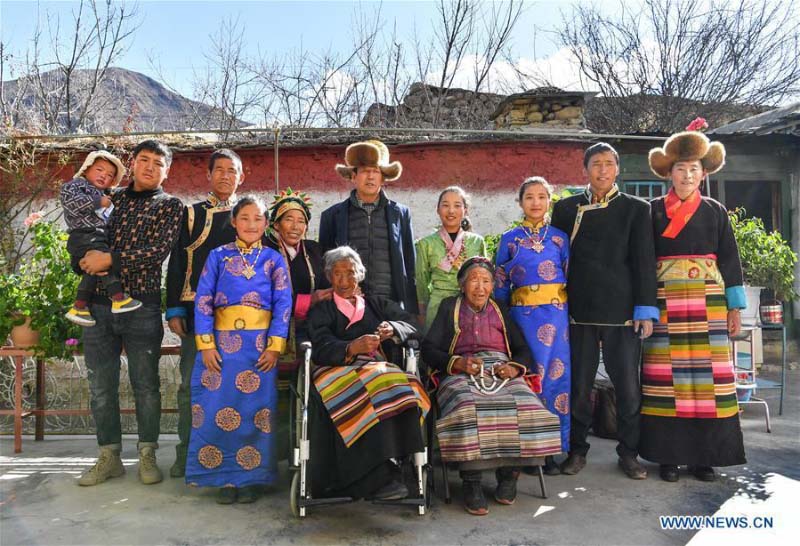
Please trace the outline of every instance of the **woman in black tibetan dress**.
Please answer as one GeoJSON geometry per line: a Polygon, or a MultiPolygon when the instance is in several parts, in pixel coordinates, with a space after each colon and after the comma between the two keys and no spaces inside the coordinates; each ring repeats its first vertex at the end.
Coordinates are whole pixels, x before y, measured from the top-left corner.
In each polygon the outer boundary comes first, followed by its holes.
{"type": "Polygon", "coordinates": [[[311,308],[308,320],[308,330],[312,345],[312,358],[315,365],[309,399],[310,472],[312,496],[343,496],[392,500],[405,498],[409,494],[394,460],[423,450],[422,422],[430,407],[430,402],[419,379],[397,367],[403,361],[399,344],[416,334],[415,319],[398,304],[385,298],[359,294],[358,283],[364,280],[365,270],[358,253],[350,247],[344,246],[329,250],[324,256],[324,268],[333,289],[333,297],[311,308]]]}
{"type": "Polygon", "coordinates": [[[312,205],[308,194],[288,188],[276,196],[270,207],[270,230],[267,239],[267,246],[281,253],[289,269],[293,296],[292,318],[286,352],[278,360],[278,416],[277,447],[279,458],[284,460],[289,454],[289,383],[293,382],[302,356],[299,352],[299,344],[307,340],[306,317],[311,306],[332,297],[332,290],[323,270],[321,251],[319,244],[315,241],[305,239],[308,225],[311,218],[310,208],[312,205]]]}
{"type": "Polygon", "coordinates": [[[672,182],[668,194],[651,202],[657,264],[657,298],[660,316],[652,335],[645,343],[642,376],[643,403],[642,408],[640,451],[641,457],[660,464],[660,476],[666,481],[678,481],[678,465],[688,465],[689,471],[702,481],[715,480],[713,467],[745,464],[745,459],[728,334],[736,335],[740,329],[739,309],[746,307],[738,249],[726,210],[722,204],[700,193],[701,180],[722,168],[725,157],[724,147],[696,131],[688,131],[671,136],[662,147],[650,150],[650,166],[655,174],[672,182]]]}

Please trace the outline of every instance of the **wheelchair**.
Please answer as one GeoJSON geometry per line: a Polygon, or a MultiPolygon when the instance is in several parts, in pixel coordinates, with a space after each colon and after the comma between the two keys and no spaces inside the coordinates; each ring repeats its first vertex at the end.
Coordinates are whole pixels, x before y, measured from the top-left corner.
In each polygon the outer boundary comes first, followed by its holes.
{"type": "MultiPolygon", "coordinates": [[[[351,497],[335,497],[313,498],[310,494],[310,487],[308,469],[312,446],[309,440],[309,415],[308,408],[310,389],[314,388],[312,382],[311,341],[304,341],[300,346],[302,361],[297,373],[296,383],[290,386],[290,400],[289,439],[291,451],[290,456],[290,470],[293,474],[290,489],[290,507],[293,514],[301,518],[306,516],[307,508],[326,505],[350,503],[358,500],[351,497]]],[[[400,500],[371,500],[375,504],[407,505],[416,507],[419,515],[425,515],[430,506],[429,481],[433,479],[428,459],[428,446],[422,451],[408,456],[401,466],[404,470],[410,465],[416,487],[410,488],[411,497],[400,500]]],[[[418,374],[417,360],[419,345],[418,340],[412,339],[406,342],[404,348],[404,360],[405,372],[418,374]]],[[[423,438],[428,435],[422,429],[423,438]]]]}

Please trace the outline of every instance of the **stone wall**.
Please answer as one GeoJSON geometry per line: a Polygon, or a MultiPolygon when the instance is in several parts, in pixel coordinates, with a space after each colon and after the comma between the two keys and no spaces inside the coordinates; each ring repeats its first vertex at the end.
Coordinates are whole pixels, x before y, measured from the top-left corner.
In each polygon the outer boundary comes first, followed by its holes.
{"type": "Polygon", "coordinates": [[[554,128],[560,128],[573,130],[586,128],[584,113],[585,98],[583,94],[577,93],[567,93],[555,88],[542,88],[532,91],[510,96],[501,103],[492,115],[495,129],[554,128]]]}
{"type": "Polygon", "coordinates": [[[402,103],[396,106],[374,103],[368,110],[361,122],[361,127],[393,127],[483,129],[491,129],[490,115],[506,96],[490,93],[478,93],[469,90],[454,88],[441,88],[421,83],[416,83],[411,86],[402,103]]]}

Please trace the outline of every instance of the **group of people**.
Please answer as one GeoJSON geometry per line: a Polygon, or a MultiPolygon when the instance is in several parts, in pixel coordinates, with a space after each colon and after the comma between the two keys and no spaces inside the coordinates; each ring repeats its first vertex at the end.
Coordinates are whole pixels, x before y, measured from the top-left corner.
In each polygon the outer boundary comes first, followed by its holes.
{"type": "Polygon", "coordinates": [[[701,182],[724,165],[724,148],[697,131],[675,134],[648,156],[653,173],[672,182],[668,195],[649,203],[618,190],[619,156],[612,146],[598,142],[585,151],[586,190],[555,202],[551,185],[542,177],[527,178],[517,190],[522,222],[502,234],[492,258],[482,237],[471,231],[469,196],[457,185],[442,189],[435,208],[442,225],[415,242],[409,208],[390,199],[384,185],[401,177],[402,166],[377,139],[351,144],[336,172],[353,186],[349,198],[321,212],[319,243],[306,238],[313,203],[307,194],[287,187],[268,207],[258,196],[237,196],[245,175],[239,155],[225,148],[212,152],[208,166],[209,194],[204,201],[187,206],[161,189],[171,162],[171,151],[159,141],[145,140],[134,149],[130,185],[115,191],[124,174],[123,164],[108,152],[90,154],[78,174],[62,190],[74,267],[84,277],[68,318],[85,326],[83,338],[100,453],[97,463],[78,479],[86,487],[123,474],[118,397],[120,353],[126,351],[139,429],[139,478],[147,485],[163,480],[155,459],[160,417],[158,362],[163,331],[160,306],[161,266],[168,256],[166,321],[181,340],[178,443],[170,475],[193,485],[219,488],[218,503],[253,502],[276,477],[276,462],[288,455],[288,387],[297,372],[302,341],[311,341],[314,366],[309,405],[311,495],[396,500],[409,495],[398,462],[425,447],[423,423],[434,414],[441,459],[460,471],[464,508],[474,516],[489,513],[482,483],[483,470],[495,470],[494,500],[501,505],[514,504],[520,472],[543,465],[545,473],[575,475],[585,466],[592,415],[591,393],[601,357],[616,392],[619,466],[630,479],[644,479],[648,473],[637,457],[658,463],[661,479],[676,482],[682,464],[700,480],[714,480],[714,467],[745,463],[728,338],[740,328],[738,309],[745,307],[739,252],[723,205],[701,194],[701,182]],[[422,339],[422,377],[403,371],[401,344],[412,338],[422,339]]]}

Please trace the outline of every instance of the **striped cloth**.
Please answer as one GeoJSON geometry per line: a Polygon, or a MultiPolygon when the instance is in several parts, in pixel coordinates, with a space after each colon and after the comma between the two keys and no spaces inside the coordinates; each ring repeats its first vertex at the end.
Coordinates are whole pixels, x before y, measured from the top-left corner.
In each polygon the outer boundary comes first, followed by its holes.
{"type": "Polygon", "coordinates": [[[736,415],[738,411],[733,370],[727,328],[727,309],[724,287],[714,259],[707,257],[682,258],[676,259],[661,259],[658,263],[658,288],[657,295],[661,318],[654,326],[653,335],[645,342],[642,378],[643,405],[641,414],[657,416],[689,418],[724,418],[736,415]]]}
{"type": "MultiPolygon", "coordinates": [[[[532,392],[523,378],[510,380],[499,392],[488,395],[481,393],[464,374],[450,375],[441,381],[438,391],[438,398],[441,414],[436,426],[442,458],[448,462],[461,462],[500,458],[517,458],[540,457],[561,453],[560,421],[558,417],[546,409],[536,394],[532,392]]],[[[496,362],[497,358],[484,358],[484,370],[488,369],[496,362]]],[[[507,361],[508,357],[501,359],[507,361]]]]}
{"type": "Polygon", "coordinates": [[[416,376],[405,372],[395,365],[387,362],[370,362],[360,366],[318,367],[313,374],[314,383],[330,416],[346,447],[350,447],[369,430],[380,422],[407,411],[419,407],[421,424],[430,409],[430,401],[422,385],[416,376]]]}

